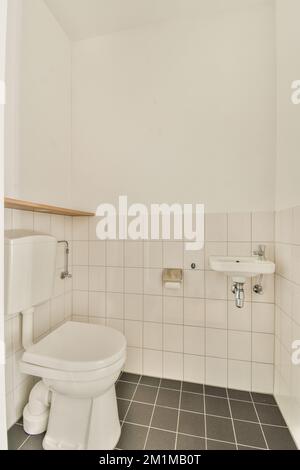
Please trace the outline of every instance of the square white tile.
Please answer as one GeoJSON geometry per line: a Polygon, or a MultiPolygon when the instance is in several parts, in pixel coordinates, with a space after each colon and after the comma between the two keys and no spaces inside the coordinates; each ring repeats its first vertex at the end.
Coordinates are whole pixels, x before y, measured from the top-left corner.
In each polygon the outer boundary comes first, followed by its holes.
{"type": "Polygon", "coordinates": [[[185,297],[196,298],[204,298],[204,271],[185,270],[184,273],[184,295],[185,297]]]}
{"type": "Polygon", "coordinates": [[[212,328],[216,328],[227,329],[227,301],[223,300],[211,300],[207,299],[206,302],[206,327],[212,328]]]}
{"type": "Polygon", "coordinates": [[[228,216],[228,241],[233,242],[250,242],[252,237],[251,228],[251,213],[230,213],[228,216]]]}
{"type": "Polygon", "coordinates": [[[125,267],[132,267],[139,268],[143,267],[144,263],[144,243],[141,241],[125,241],[124,244],[125,253],[124,254],[124,259],[125,267]]]}
{"type": "Polygon", "coordinates": [[[164,296],[163,299],[163,315],[164,321],[165,323],[178,324],[183,324],[183,298],[179,297],[170,297],[164,296]]]}
{"type": "MultiPolygon", "coordinates": [[[[89,290],[92,291],[105,291],[106,285],[106,278],[105,280],[106,271],[104,267],[93,266],[89,266],[89,290]]],[[[111,283],[110,285],[108,281],[107,284],[107,290],[110,291],[111,283]]],[[[111,281],[110,272],[108,272],[108,280],[111,281]]],[[[110,269],[114,269],[112,268],[108,268],[108,270],[110,269]]]]}
{"type": "Polygon", "coordinates": [[[227,358],[227,330],[218,329],[206,328],[206,337],[205,350],[206,356],[214,357],[227,358]]]}
{"type": "Polygon", "coordinates": [[[144,349],[143,352],[143,374],[145,375],[157,377],[162,377],[163,369],[163,355],[162,351],[144,349]]]}
{"type": "Polygon", "coordinates": [[[144,285],[143,280],[144,270],[141,268],[125,268],[124,273],[125,278],[125,282],[124,287],[125,293],[129,293],[142,294],[143,292],[144,285]]]}
{"type": "Polygon", "coordinates": [[[124,301],[125,299],[124,311],[125,319],[142,321],[143,319],[143,295],[137,294],[125,294],[124,301]]]}
{"type": "Polygon", "coordinates": [[[108,293],[110,292],[106,293],[106,314],[108,318],[124,319],[124,297],[122,293],[108,293]]]}
{"type": "Polygon", "coordinates": [[[144,321],[157,322],[162,322],[163,320],[163,300],[162,296],[146,295],[144,295],[144,321]]]}
{"type": "Polygon", "coordinates": [[[227,387],[227,360],[225,359],[209,357],[206,357],[205,362],[205,373],[206,371],[205,383],[209,385],[223,387],[227,387]]]}
{"type": "Polygon", "coordinates": [[[124,263],[124,242],[122,241],[107,241],[106,244],[106,265],[110,267],[123,267],[124,263]]]}
{"type": "Polygon", "coordinates": [[[184,298],[184,324],[192,326],[205,326],[205,300],[203,299],[188,298],[184,298]]]}
{"type": "Polygon", "coordinates": [[[228,331],[228,358],[231,359],[251,361],[251,333],[240,331],[228,331]]]}
{"type": "Polygon", "coordinates": [[[143,326],[142,322],[125,320],[125,327],[124,332],[127,342],[128,346],[131,347],[142,348],[143,340],[143,326]]]}
{"type": "Polygon", "coordinates": [[[227,241],[227,214],[206,214],[205,219],[205,240],[211,242],[223,242],[227,241]]]}
{"type": "Polygon", "coordinates": [[[144,324],[143,337],[143,347],[149,349],[162,350],[163,338],[162,332],[163,328],[162,329],[162,324],[158,323],[145,322],[144,324]]]}
{"type": "Polygon", "coordinates": [[[196,327],[184,326],[184,353],[186,354],[205,355],[205,335],[204,333],[205,329],[200,327],[196,327]]]}
{"type": "Polygon", "coordinates": [[[183,355],[178,353],[167,352],[163,352],[163,377],[166,378],[174,380],[183,380],[183,355]]]}
{"type": "Polygon", "coordinates": [[[183,352],[183,326],[179,325],[176,325],[164,324],[163,331],[163,347],[164,351],[175,352],[183,352]]]}
{"type": "Polygon", "coordinates": [[[252,333],[252,361],[266,363],[273,364],[274,360],[274,335],[261,333],[252,333]]]}
{"type": "Polygon", "coordinates": [[[117,292],[122,293],[124,290],[124,272],[123,268],[117,267],[107,267],[106,270],[106,286],[107,292],[117,292]]]}
{"type": "Polygon", "coordinates": [[[192,355],[184,354],[184,380],[188,382],[197,383],[204,383],[205,379],[205,361],[204,357],[192,355]]]}
{"type": "Polygon", "coordinates": [[[90,241],[89,244],[89,265],[92,266],[105,266],[106,262],[106,242],[104,241],[90,241]]]}

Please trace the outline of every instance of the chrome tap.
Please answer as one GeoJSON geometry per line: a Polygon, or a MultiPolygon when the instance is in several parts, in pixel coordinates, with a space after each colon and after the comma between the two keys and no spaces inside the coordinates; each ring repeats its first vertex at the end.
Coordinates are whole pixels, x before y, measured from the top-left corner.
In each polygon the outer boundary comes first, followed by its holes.
{"type": "Polygon", "coordinates": [[[254,256],[258,256],[259,260],[265,260],[265,252],[266,246],[264,245],[259,245],[258,248],[258,250],[254,250],[253,253],[254,256]]]}

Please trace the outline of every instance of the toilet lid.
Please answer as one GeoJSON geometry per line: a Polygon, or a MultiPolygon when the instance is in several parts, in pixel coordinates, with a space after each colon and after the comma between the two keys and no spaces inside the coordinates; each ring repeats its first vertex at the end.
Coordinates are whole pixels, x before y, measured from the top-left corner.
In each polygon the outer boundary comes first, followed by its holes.
{"type": "Polygon", "coordinates": [[[28,363],[58,370],[73,371],[90,371],[106,367],[118,361],[124,354],[126,350],[126,341],[123,334],[113,329],[104,326],[84,323],[72,322],[67,322],[40,341],[27,349],[24,354],[22,360],[28,363]]]}

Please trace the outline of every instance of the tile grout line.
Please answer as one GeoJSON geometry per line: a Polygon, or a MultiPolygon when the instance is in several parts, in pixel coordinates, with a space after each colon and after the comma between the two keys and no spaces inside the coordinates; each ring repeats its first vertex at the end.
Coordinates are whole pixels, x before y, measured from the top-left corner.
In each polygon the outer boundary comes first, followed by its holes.
{"type": "Polygon", "coordinates": [[[206,398],[204,386],[203,387],[203,399],[204,417],[204,425],[205,443],[205,450],[208,450],[207,433],[207,422],[206,405],[206,398]]]}
{"type": "Polygon", "coordinates": [[[181,408],[182,391],[183,387],[183,381],[181,381],[181,384],[179,398],[179,407],[177,411],[178,415],[177,416],[176,436],[175,437],[175,450],[177,450],[178,435],[179,429],[179,424],[181,408]]]}
{"type": "Polygon", "coordinates": [[[235,442],[236,450],[238,450],[237,439],[236,434],[234,421],[233,419],[231,406],[228,393],[228,389],[226,388],[227,401],[228,403],[230,415],[231,420],[232,424],[233,431],[235,442]]]}
{"type": "Polygon", "coordinates": [[[153,406],[153,408],[147,432],[143,449],[146,450],[147,442],[149,437],[151,425],[152,423],[155,410],[159,393],[161,383],[162,379],[160,379],[159,384],[157,388],[157,390],[155,400],[153,406]]]}
{"type": "MultiPolygon", "coordinates": [[[[142,377],[142,374],[139,378],[138,382],[134,385],[136,385],[134,391],[130,400],[129,400],[130,402],[128,406],[127,410],[122,420],[121,429],[122,432],[123,425],[124,423],[130,408],[134,397],[138,387],[140,383],[140,381],[142,377]]],[[[121,434],[120,437],[121,439],[121,434]]]]}
{"type": "Polygon", "coordinates": [[[259,417],[256,406],[255,402],[253,400],[252,393],[251,396],[253,403],[254,408],[258,421],[258,423],[260,427],[262,433],[266,446],[267,450],[269,450],[269,448],[267,440],[265,436],[264,430],[263,429],[262,424],[259,417]]]}
{"type": "MultiPolygon", "coordinates": [[[[223,396],[215,395],[208,393],[204,393],[194,392],[186,390],[183,390],[184,393],[188,393],[194,395],[204,395],[209,396],[215,398],[220,398],[226,400],[226,397],[223,396]]],[[[277,407],[278,409],[278,405],[276,404],[267,403],[255,401],[256,404],[262,405],[270,407],[277,407]]],[[[249,400],[245,400],[229,397],[230,400],[246,403],[253,403],[252,399],[249,400]]],[[[176,391],[180,391],[180,389],[176,389],[162,386],[160,386],[160,388],[168,390],[176,391]]],[[[126,383],[136,384],[136,382],[120,379],[121,382],[126,383]]],[[[158,386],[156,385],[144,384],[142,383],[140,384],[149,387],[155,388],[158,386]]],[[[273,395],[269,395],[272,396],[273,398],[273,395]]],[[[141,374],[136,374],[139,375],[141,374]]],[[[169,379],[172,380],[174,379],[169,379]]],[[[127,398],[122,398],[125,399],[127,398]]]]}
{"type": "MultiPolygon", "coordinates": [[[[209,414],[205,413],[205,414],[197,411],[187,410],[189,409],[176,408],[163,405],[157,405],[161,408],[164,408],[172,410],[178,410],[193,414],[211,416],[211,417],[220,418],[226,420],[233,420],[233,417],[223,416],[210,413],[209,414]]],[[[235,421],[243,422],[248,423],[254,424],[258,424],[261,422],[257,421],[252,421],[238,418],[234,418],[235,421]]],[[[260,423],[266,426],[268,426],[278,428],[288,429],[288,426],[284,426],[266,423],[260,423]]],[[[139,401],[135,400],[131,400],[130,402],[137,403],[144,405],[153,405],[152,403],[139,401]]],[[[127,399],[118,397],[119,400],[130,401],[127,399]]],[[[137,423],[131,423],[134,424],[139,424],[137,423]]],[[[122,420],[125,420],[125,416],[124,419],[122,420]]]]}
{"type": "Polygon", "coordinates": [[[26,442],[28,442],[31,437],[31,435],[28,435],[21,445],[19,446],[17,450],[21,450],[23,446],[24,446],[26,442]]]}
{"type": "MultiPolygon", "coordinates": [[[[226,443],[227,444],[235,445],[235,443],[231,441],[227,441],[211,438],[206,439],[209,441],[226,443]]],[[[178,434],[180,434],[189,437],[191,437],[199,439],[204,439],[205,441],[205,437],[186,433],[182,432],[178,434]]],[[[168,430],[165,429],[152,426],[151,429],[168,432],[168,433],[172,434],[176,434],[176,431],[168,430]]],[[[149,426],[137,423],[129,422],[130,421],[125,421],[126,424],[128,424],[143,428],[148,428],[149,426]]],[[[252,449],[266,450],[266,448],[257,447],[246,444],[239,444],[240,446],[254,448],[252,449]]]]}

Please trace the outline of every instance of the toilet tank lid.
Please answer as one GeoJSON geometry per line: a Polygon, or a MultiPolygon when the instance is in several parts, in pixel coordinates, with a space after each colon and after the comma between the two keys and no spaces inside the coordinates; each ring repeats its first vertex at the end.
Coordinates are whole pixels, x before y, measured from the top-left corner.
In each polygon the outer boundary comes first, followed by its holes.
{"type": "Polygon", "coordinates": [[[27,230],[23,230],[19,229],[17,230],[8,230],[4,232],[5,243],[10,243],[8,244],[17,243],[22,243],[26,242],[28,243],[32,242],[33,239],[39,242],[57,242],[56,238],[51,235],[33,231],[27,230]]]}

